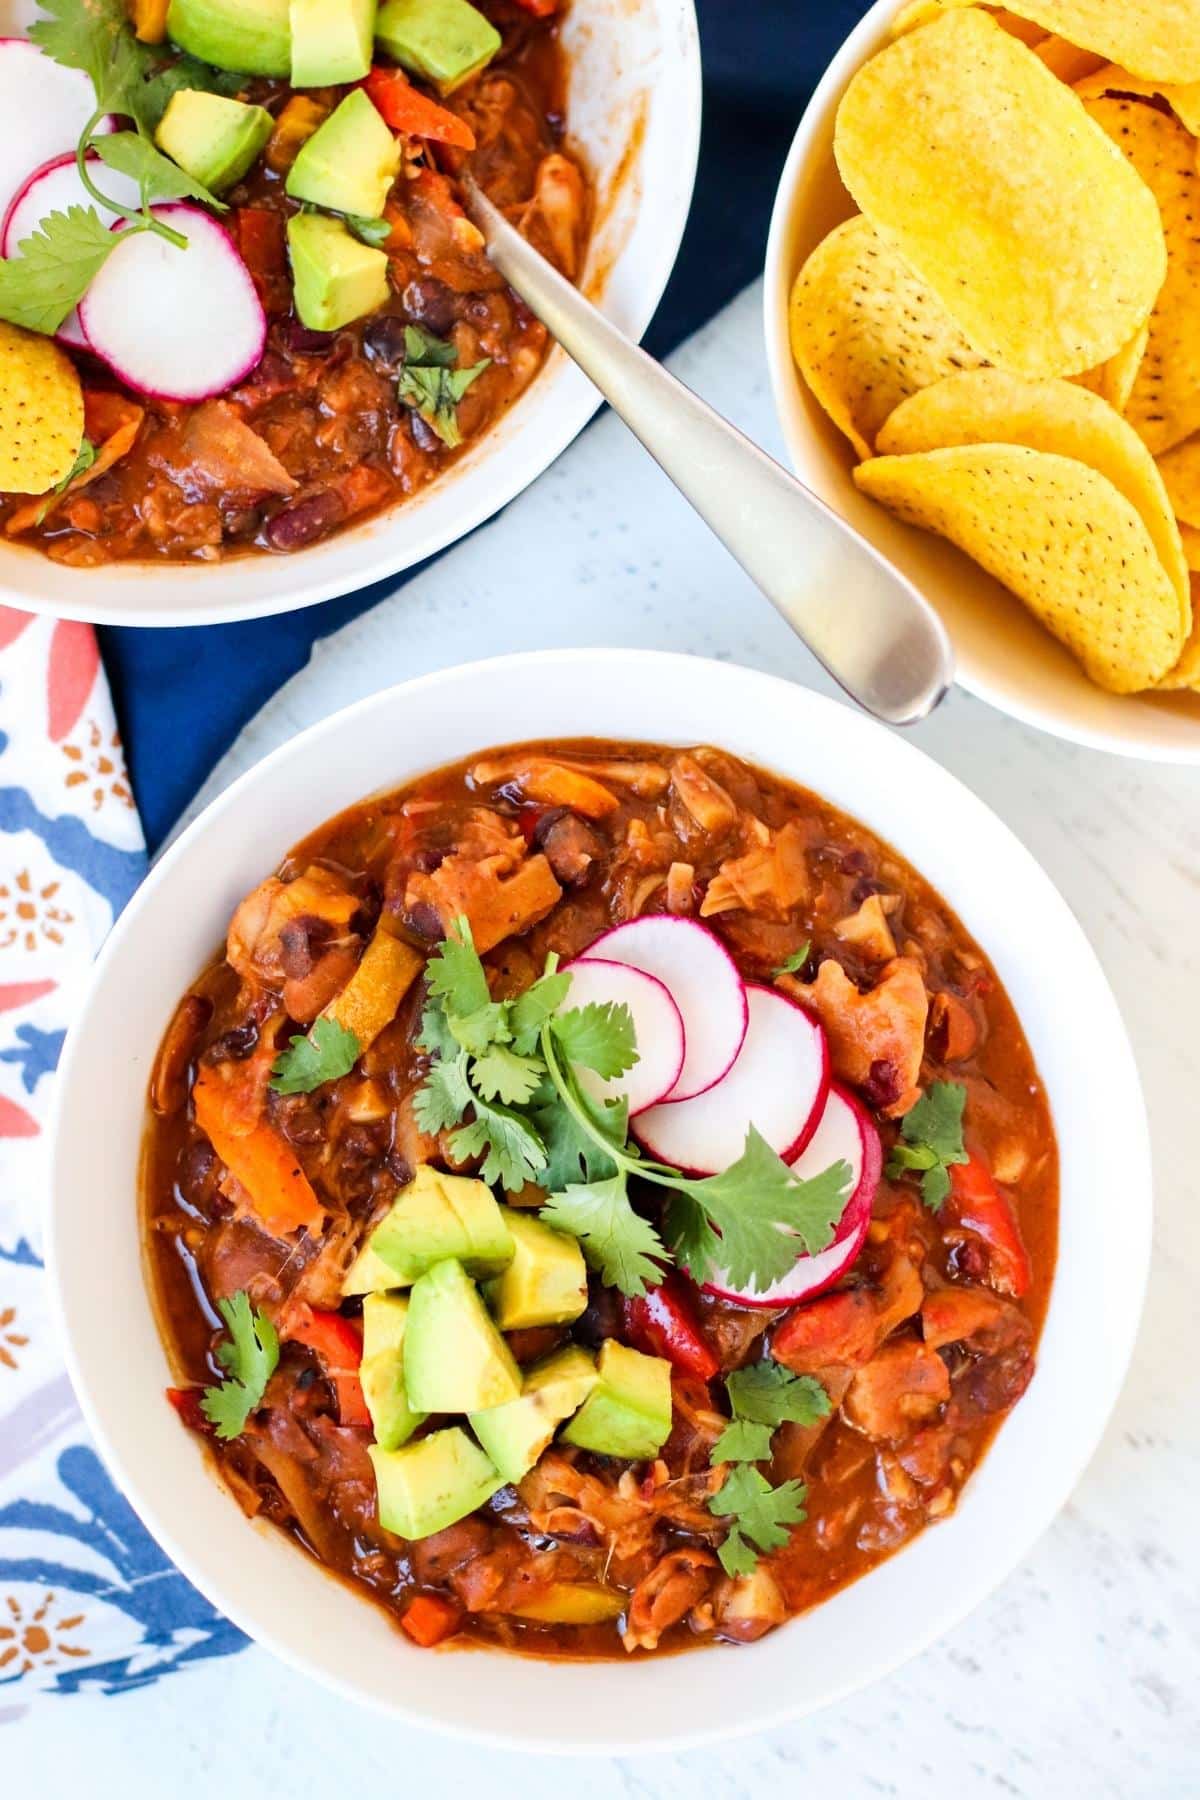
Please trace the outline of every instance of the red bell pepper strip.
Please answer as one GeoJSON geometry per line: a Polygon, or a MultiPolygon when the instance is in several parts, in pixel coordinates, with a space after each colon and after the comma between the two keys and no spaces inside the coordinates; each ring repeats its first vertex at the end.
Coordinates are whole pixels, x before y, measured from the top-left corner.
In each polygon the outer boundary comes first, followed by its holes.
{"type": "Polygon", "coordinates": [[[986,1163],[980,1156],[971,1152],[968,1163],[951,1167],[951,1194],[948,1205],[948,1216],[960,1226],[975,1233],[985,1244],[988,1255],[990,1284],[1001,1293],[1019,1298],[1028,1290],[1032,1275],[1030,1262],[1011,1203],[996,1184],[986,1163]]]}
{"type": "Polygon", "coordinates": [[[370,1427],[372,1422],[363,1391],[359,1374],[362,1358],[362,1335],[356,1324],[335,1312],[316,1310],[301,1302],[289,1311],[283,1334],[287,1339],[299,1342],[313,1350],[323,1364],[326,1376],[333,1383],[337,1397],[340,1422],[345,1425],[370,1427]]]}
{"type": "Polygon", "coordinates": [[[186,1427],[201,1434],[211,1436],[215,1428],[202,1411],[201,1402],[203,1390],[197,1387],[169,1388],[165,1390],[166,1397],[186,1427]]]}
{"type": "Polygon", "coordinates": [[[400,1623],[405,1632],[421,1647],[432,1647],[457,1632],[461,1619],[460,1609],[447,1599],[440,1596],[417,1594],[401,1616],[400,1623]]]}
{"type": "Polygon", "coordinates": [[[675,1273],[668,1276],[661,1285],[648,1289],[645,1296],[623,1300],[624,1330],[633,1347],[668,1360],[676,1370],[707,1382],[719,1372],[719,1360],[705,1338],[692,1298],[689,1284],[682,1275],[675,1273]]]}
{"type": "Polygon", "coordinates": [[[413,86],[401,70],[378,67],[372,70],[363,83],[366,93],[387,124],[395,131],[468,150],[475,149],[475,136],[467,122],[447,108],[443,107],[413,86]]]}
{"type": "Polygon", "coordinates": [[[539,19],[551,17],[557,10],[559,0],[516,0],[516,4],[522,9],[534,17],[539,19]]]}

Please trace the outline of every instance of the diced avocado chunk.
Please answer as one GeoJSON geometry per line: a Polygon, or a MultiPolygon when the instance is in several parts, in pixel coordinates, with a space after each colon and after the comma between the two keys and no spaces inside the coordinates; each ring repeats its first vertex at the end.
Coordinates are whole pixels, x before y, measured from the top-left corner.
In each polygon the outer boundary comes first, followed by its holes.
{"type": "Polygon", "coordinates": [[[385,1529],[403,1538],[414,1541],[432,1535],[478,1509],[504,1483],[488,1459],[462,1428],[455,1426],[432,1433],[397,1450],[386,1450],[375,1444],[369,1447],[376,1478],[379,1520],[385,1529]]]}
{"type": "Polygon", "coordinates": [[[286,180],[286,191],[292,198],[337,212],[375,218],[381,214],[399,167],[399,143],[361,87],[349,93],[299,150],[286,180]]]}
{"type": "Polygon", "coordinates": [[[502,39],[498,29],[468,0],[386,0],[379,11],[375,29],[378,42],[403,67],[429,80],[444,96],[481,70],[501,48],[502,39]]]}
{"type": "Polygon", "coordinates": [[[581,1348],[572,1344],[552,1354],[526,1370],[521,1396],[508,1404],[471,1414],[470,1423],[491,1460],[507,1482],[517,1482],[527,1473],[550,1442],[560,1423],[574,1413],[595,1386],[597,1376],[593,1358],[581,1348]]]}
{"type": "Polygon", "coordinates": [[[410,1284],[439,1262],[452,1257],[460,1262],[468,1274],[481,1278],[499,1275],[514,1256],[514,1241],[508,1223],[509,1211],[498,1204],[490,1188],[480,1180],[447,1175],[422,1164],[411,1182],[398,1193],[391,1211],[370,1236],[370,1248],[395,1271],[392,1285],[410,1284]]]}
{"type": "Polygon", "coordinates": [[[376,9],[376,0],[290,0],[291,56],[291,82],[294,87],[331,86],[363,79],[371,68],[376,9]]]}
{"type": "Polygon", "coordinates": [[[587,1305],[587,1270],[578,1240],[516,1210],[508,1208],[507,1223],[514,1242],[514,1256],[503,1274],[486,1284],[485,1296],[500,1329],[507,1330],[569,1322],[581,1316],[587,1305]]]}
{"type": "Polygon", "coordinates": [[[552,1624],[577,1625],[600,1623],[617,1618],[629,1603],[629,1594],[597,1583],[583,1582],[575,1583],[555,1582],[539,1597],[527,1600],[511,1609],[513,1616],[552,1624]]]}
{"type": "Polygon", "coordinates": [[[672,1419],[670,1364],[664,1359],[645,1355],[611,1340],[604,1341],[598,1357],[596,1385],[562,1434],[564,1441],[594,1452],[634,1459],[641,1459],[655,1455],[670,1434],[672,1419]]]}
{"type": "Polygon", "coordinates": [[[360,1379],[378,1445],[385,1450],[395,1450],[409,1439],[426,1416],[409,1406],[405,1384],[403,1347],[410,1304],[405,1296],[374,1293],[366,1296],[363,1307],[363,1355],[360,1367],[360,1379]]]}
{"type": "Polygon", "coordinates": [[[233,72],[280,77],[290,73],[289,0],[171,0],[167,16],[167,34],[176,45],[215,67],[233,72]]]}
{"type": "Polygon", "coordinates": [[[457,1260],[443,1260],[416,1281],[411,1291],[405,1347],[405,1375],[409,1405],[427,1412],[471,1413],[506,1404],[521,1395],[521,1373],[506,1342],[496,1328],[477,1289],[457,1260]]]}
{"type": "Polygon", "coordinates": [[[344,1298],[387,1291],[402,1285],[394,1270],[377,1255],[368,1242],[359,1252],[355,1260],[343,1278],[341,1289],[344,1298]]]}
{"type": "MultiPolygon", "coordinates": [[[[302,324],[312,330],[332,331],[379,308],[388,299],[387,254],[359,242],[340,221],[315,214],[300,214],[290,217],[287,230],[296,312],[302,324]]],[[[399,1285],[399,1277],[393,1276],[390,1285],[399,1285]]]]}
{"type": "Polygon", "coordinates": [[[265,145],[273,130],[273,118],[264,108],[206,92],[184,89],[174,93],[155,132],[156,145],[184,171],[217,195],[243,178],[265,145]]]}

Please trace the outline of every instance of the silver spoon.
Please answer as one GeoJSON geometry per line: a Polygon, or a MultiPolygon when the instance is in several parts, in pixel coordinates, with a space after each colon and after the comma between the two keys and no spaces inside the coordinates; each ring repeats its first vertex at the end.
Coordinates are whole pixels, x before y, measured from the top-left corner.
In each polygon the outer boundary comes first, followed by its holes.
{"type": "Polygon", "coordinates": [[[489,258],[573,360],[577,363],[756,584],[849,695],[886,723],[905,725],[925,717],[942,699],[954,676],[953,651],[939,617],[911,584],[828,506],[624,335],[515,230],[467,174],[463,177],[469,213],[485,237],[489,258]]]}

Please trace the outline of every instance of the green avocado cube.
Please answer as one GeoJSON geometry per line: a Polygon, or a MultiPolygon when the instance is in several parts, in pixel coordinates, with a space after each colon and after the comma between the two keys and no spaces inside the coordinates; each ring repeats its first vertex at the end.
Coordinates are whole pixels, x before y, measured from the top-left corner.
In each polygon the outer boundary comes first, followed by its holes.
{"type": "Polygon", "coordinates": [[[521,1395],[521,1373],[508,1346],[494,1324],[477,1289],[457,1260],[450,1259],[437,1264],[413,1284],[405,1342],[405,1379],[409,1406],[427,1412],[468,1413],[502,1405],[521,1395]]]}
{"type": "Polygon", "coordinates": [[[432,82],[443,96],[448,94],[486,66],[503,44],[499,30],[468,0],[386,0],[379,11],[375,29],[378,42],[400,65],[432,82]]]}
{"type": "Polygon", "coordinates": [[[454,1426],[432,1433],[397,1450],[387,1450],[375,1444],[368,1448],[375,1472],[379,1521],[385,1529],[404,1539],[417,1540],[432,1535],[473,1512],[504,1484],[483,1452],[461,1427],[454,1426]]]}
{"type": "Polygon", "coordinates": [[[672,1419],[671,1378],[670,1365],[665,1359],[645,1355],[608,1339],[601,1346],[597,1364],[597,1381],[584,1403],[562,1433],[563,1441],[598,1453],[639,1460],[655,1455],[670,1434],[672,1419]]]}
{"type": "Polygon", "coordinates": [[[373,219],[381,215],[399,168],[400,144],[362,88],[355,88],[342,100],[334,111],[302,145],[287,176],[286,191],[290,197],[329,210],[373,219]]]}
{"type": "Polygon", "coordinates": [[[394,1271],[391,1286],[408,1285],[438,1263],[454,1257],[471,1276],[482,1278],[500,1274],[514,1256],[514,1242],[508,1221],[512,1214],[498,1204],[490,1188],[480,1180],[448,1175],[423,1164],[409,1184],[397,1194],[391,1210],[367,1240],[372,1251],[394,1271]]]}
{"type": "Polygon", "coordinates": [[[361,80],[369,73],[372,63],[376,0],[290,0],[291,58],[291,83],[295,88],[329,86],[361,80]]]}
{"type": "Polygon", "coordinates": [[[504,1331],[573,1321],[585,1311],[587,1303],[587,1271],[578,1239],[548,1227],[542,1221],[510,1208],[506,1218],[515,1251],[505,1272],[485,1285],[484,1293],[499,1328],[504,1331]]]}
{"type": "Polygon", "coordinates": [[[355,1297],[385,1292],[403,1285],[394,1270],[377,1255],[368,1241],[362,1248],[344,1277],[341,1286],[342,1297],[355,1297]]]}
{"type": "Polygon", "coordinates": [[[513,1402],[470,1415],[470,1422],[481,1444],[506,1482],[516,1483],[530,1470],[551,1441],[558,1426],[582,1404],[597,1382],[595,1360],[581,1347],[570,1345],[537,1362],[526,1371],[521,1396],[513,1402]]]}
{"type": "Polygon", "coordinates": [[[167,17],[167,34],[175,45],[209,64],[226,71],[284,78],[290,73],[289,0],[171,0],[167,17]]]}
{"type": "Polygon", "coordinates": [[[274,120],[264,108],[207,92],[183,89],[173,95],[154,134],[157,147],[191,177],[217,195],[243,179],[270,137],[274,120]]]}
{"type": "MultiPolygon", "coordinates": [[[[341,222],[315,214],[295,214],[288,221],[287,230],[296,312],[302,324],[313,330],[332,331],[379,308],[388,298],[387,254],[358,242],[341,222]]],[[[401,1285],[400,1278],[393,1273],[389,1286],[401,1285]]]]}
{"type": "Polygon", "coordinates": [[[363,1354],[360,1369],[360,1379],[378,1445],[385,1450],[397,1449],[410,1438],[426,1416],[409,1406],[405,1382],[403,1348],[410,1302],[405,1296],[374,1293],[366,1296],[363,1306],[363,1354]]]}

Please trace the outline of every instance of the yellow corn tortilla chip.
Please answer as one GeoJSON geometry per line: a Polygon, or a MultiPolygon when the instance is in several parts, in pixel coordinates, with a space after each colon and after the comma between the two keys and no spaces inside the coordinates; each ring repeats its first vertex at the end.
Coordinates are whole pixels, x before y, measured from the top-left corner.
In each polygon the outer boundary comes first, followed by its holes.
{"type": "MultiPolygon", "coordinates": [[[[909,0],[894,19],[889,34],[893,39],[932,21],[946,11],[979,4],[981,0],[909,0]]],[[[986,9],[1006,31],[1028,44],[1038,43],[1046,34],[1041,27],[1002,8],[988,7],[986,9]]]]}
{"type": "Polygon", "coordinates": [[[1094,52],[1082,49],[1059,36],[1051,35],[1036,43],[1033,47],[1034,53],[1059,80],[1073,86],[1102,66],[1103,59],[1094,52]]]}
{"type": "Polygon", "coordinates": [[[815,250],[796,279],[790,301],[790,334],[794,358],[816,398],[863,458],[872,455],[877,428],[908,395],[958,369],[979,367],[981,360],[938,301],[861,215],[836,228],[815,250]]]}
{"type": "Polygon", "coordinates": [[[1200,576],[1192,574],[1192,588],[1193,627],[1174,668],[1170,671],[1156,684],[1162,690],[1176,690],[1186,688],[1200,688],[1200,576]]]}
{"type": "Polygon", "coordinates": [[[50,490],[69,473],[77,458],[83,436],[84,416],[81,384],[72,362],[53,341],[0,321],[0,492],[40,495],[50,490]]]}
{"type": "Polygon", "coordinates": [[[1148,320],[1133,339],[1111,359],[1094,369],[1072,378],[1104,399],[1119,413],[1125,414],[1149,341],[1150,325],[1148,320]]]}
{"type": "Polygon", "coordinates": [[[1200,436],[1196,436],[1177,446],[1158,459],[1158,468],[1171,504],[1178,519],[1195,528],[1200,530],[1200,436]]]}
{"type": "Polygon", "coordinates": [[[1107,95],[1134,95],[1149,98],[1161,98],[1170,106],[1186,129],[1195,137],[1200,137],[1200,80],[1186,84],[1174,84],[1136,76],[1114,64],[1110,64],[1074,84],[1076,93],[1085,100],[1107,95]]]}
{"type": "MultiPolygon", "coordinates": [[[[1186,561],[1190,570],[1194,573],[1200,572],[1200,530],[1181,521],[1179,528],[1186,561]]],[[[1193,584],[1194,633],[1196,628],[1195,617],[1197,602],[1195,583],[1193,584]]]]}
{"type": "Polygon", "coordinates": [[[1077,384],[1062,380],[1034,382],[1002,370],[984,369],[950,377],[904,401],[879,431],[877,445],[880,454],[905,455],[964,445],[1011,444],[1082,462],[1108,479],[1139,513],[1183,607],[1188,613],[1184,628],[1190,630],[1190,585],[1176,521],[1162,475],[1138,435],[1106,402],[1077,384]]]}
{"type": "Polygon", "coordinates": [[[876,459],[855,468],[858,487],[908,522],[947,538],[1013,591],[1078,660],[1097,684],[1119,694],[1146,689],[1175,667],[1184,641],[1180,602],[1139,514],[1105,477],[1077,461],[1018,446],[988,444],[876,459]]]}
{"type": "Polygon", "coordinates": [[[1148,319],[1167,270],[1163,231],[1153,196],[1084,110],[1083,104],[1029,51],[978,9],[954,11],[888,46],[855,75],[839,108],[834,145],[843,180],[864,214],[948,309],[980,356],[1033,377],[1078,374],[1115,355],[1148,319]]]}
{"type": "Polygon", "coordinates": [[[1156,456],[1200,430],[1200,232],[1197,228],[1200,188],[1196,142],[1176,118],[1136,99],[1100,98],[1084,102],[1088,111],[1122,151],[1157,201],[1165,234],[1168,260],[1166,278],[1151,316],[1149,342],[1125,413],[1156,456]]]}
{"type": "Polygon", "coordinates": [[[1200,80],[1200,9],[1194,0],[1008,0],[1011,11],[1072,42],[1147,78],[1184,83],[1200,80]]]}

